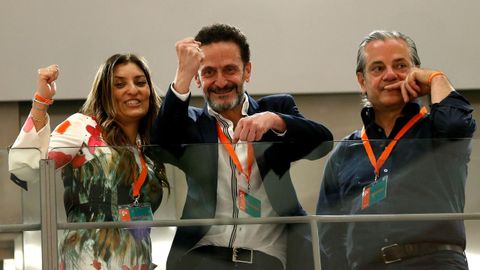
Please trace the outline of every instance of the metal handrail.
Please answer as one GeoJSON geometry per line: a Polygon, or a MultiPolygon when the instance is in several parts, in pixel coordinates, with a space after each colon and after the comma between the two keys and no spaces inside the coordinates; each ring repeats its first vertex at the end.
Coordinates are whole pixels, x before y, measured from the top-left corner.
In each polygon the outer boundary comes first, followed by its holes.
{"type": "Polygon", "coordinates": [[[308,224],[312,222],[319,223],[327,223],[366,222],[386,222],[405,221],[460,220],[480,220],[480,213],[423,213],[421,214],[389,214],[367,215],[317,215],[303,216],[281,217],[242,218],[202,219],[159,220],[149,221],[139,221],[123,222],[119,221],[105,222],[80,222],[70,223],[66,222],[57,224],[58,229],[86,229],[109,228],[126,228],[149,227],[172,227],[195,226],[226,225],[255,224],[280,224],[303,223],[308,224]]]}
{"type": "Polygon", "coordinates": [[[27,231],[37,231],[41,229],[41,224],[37,223],[33,224],[1,224],[0,227],[0,233],[17,233],[27,231]]]}

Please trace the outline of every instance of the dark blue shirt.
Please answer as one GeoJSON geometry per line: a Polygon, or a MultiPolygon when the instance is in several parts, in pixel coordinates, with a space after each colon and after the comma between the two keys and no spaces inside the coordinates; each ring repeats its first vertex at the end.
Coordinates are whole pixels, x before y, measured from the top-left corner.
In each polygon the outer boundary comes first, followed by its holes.
{"type": "MultiPolygon", "coordinates": [[[[391,154],[381,168],[379,178],[387,176],[387,196],[378,203],[364,209],[361,208],[361,196],[363,188],[371,184],[375,178],[375,174],[362,143],[360,131],[355,131],[337,145],[326,166],[317,207],[317,214],[326,215],[431,213],[454,213],[463,212],[465,199],[464,191],[470,152],[470,141],[476,126],[472,116],[473,109],[467,100],[456,92],[452,92],[449,96],[439,103],[431,105],[430,112],[417,122],[397,143],[391,154]]],[[[382,247],[397,243],[435,242],[456,244],[465,247],[465,231],[463,221],[416,221],[414,222],[372,222],[320,224],[322,269],[355,269],[368,264],[381,261],[380,251],[382,247]]],[[[420,111],[420,105],[416,103],[409,103],[404,106],[401,117],[396,120],[393,130],[387,137],[383,129],[374,122],[375,117],[373,108],[364,108],[361,113],[363,123],[377,160],[391,140],[408,121],[420,111]]]]}

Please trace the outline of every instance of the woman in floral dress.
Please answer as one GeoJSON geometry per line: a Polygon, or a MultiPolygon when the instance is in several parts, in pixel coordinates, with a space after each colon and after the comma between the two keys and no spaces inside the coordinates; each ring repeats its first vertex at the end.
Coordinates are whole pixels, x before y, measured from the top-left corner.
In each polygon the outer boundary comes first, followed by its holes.
{"type": "MultiPolygon", "coordinates": [[[[141,209],[142,220],[152,218],[152,213],[160,206],[164,189],[169,189],[163,164],[158,162],[145,150],[140,146],[149,144],[151,126],[158,111],[160,100],[153,87],[148,66],[143,58],[130,54],[117,54],[110,57],[98,70],[91,90],[80,112],[72,115],[63,122],[50,134],[50,125],[47,110],[52,103],[56,90],[55,82],[59,74],[58,65],[53,65],[38,70],[38,83],[29,115],[9,154],[9,170],[18,178],[27,182],[37,180],[39,173],[39,160],[47,157],[55,161],[56,168],[61,169],[65,189],[64,200],[68,222],[95,222],[129,220],[135,220],[135,209],[141,209]],[[41,150],[34,155],[13,148],[36,147],[41,150]]],[[[148,228],[129,229],[117,228],[66,230],[59,244],[59,269],[139,269],[155,269],[151,255],[151,241],[148,228]]]]}

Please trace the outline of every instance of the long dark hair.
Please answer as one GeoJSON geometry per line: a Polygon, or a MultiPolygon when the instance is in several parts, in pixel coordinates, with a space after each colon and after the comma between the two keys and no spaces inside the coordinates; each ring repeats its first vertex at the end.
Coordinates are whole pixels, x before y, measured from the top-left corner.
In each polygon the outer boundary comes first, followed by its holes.
{"type": "MultiPolygon", "coordinates": [[[[150,89],[149,104],[148,112],[140,121],[138,132],[141,141],[141,145],[148,145],[150,142],[150,132],[159,109],[161,100],[156,91],[151,79],[150,70],[146,61],[143,57],[130,53],[126,54],[115,54],[108,58],[99,68],[96,74],[89,94],[85,102],[80,110],[80,113],[94,117],[101,128],[103,138],[108,145],[114,147],[119,146],[115,149],[119,156],[115,157],[120,159],[119,166],[119,170],[123,172],[124,178],[127,183],[134,181],[130,177],[135,170],[135,159],[131,151],[123,146],[132,145],[127,136],[116,120],[118,109],[114,101],[113,86],[114,71],[116,66],[132,63],[138,66],[143,72],[146,78],[147,83],[150,89]]],[[[164,164],[154,161],[154,169],[155,174],[161,182],[162,186],[167,188],[170,193],[169,185],[166,177],[164,164]]]]}
{"type": "Polygon", "coordinates": [[[116,117],[118,113],[118,109],[113,101],[113,82],[114,70],[116,66],[131,63],[136,65],[144,72],[150,91],[149,104],[149,108],[146,116],[141,119],[138,132],[142,141],[142,145],[150,144],[150,131],[154,120],[157,115],[160,105],[160,98],[156,92],[151,79],[149,68],[145,59],[134,54],[115,54],[106,60],[106,62],[100,66],[97,72],[87,99],[79,112],[90,116],[94,116],[100,125],[103,132],[104,140],[110,145],[115,146],[129,144],[127,137],[116,121],[116,117]]]}

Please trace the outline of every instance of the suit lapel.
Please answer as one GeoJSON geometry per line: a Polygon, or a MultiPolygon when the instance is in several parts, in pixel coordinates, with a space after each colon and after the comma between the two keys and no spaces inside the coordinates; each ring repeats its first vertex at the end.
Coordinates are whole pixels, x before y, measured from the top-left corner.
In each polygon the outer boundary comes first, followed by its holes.
{"type": "Polygon", "coordinates": [[[248,115],[252,115],[258,112],[259,112],[259,106],[257,102],[247,94],[247,96],[249,103],[249,109],[248,107],[247,113],[248,115]]]}
{"type": "Polygon", "coordinates": [[[208,164],[204,164],[204,169],[206,169],[208,173],[207,181],[205,181],[206,186],[205,193],[207,193],[206,198],[210,198],[211,205],[207,206],[212,215],[207,218],[213,218],[215,215],[216,204],[217,195],[216,197],[218,182],[218,138],[215,125],[216,123],[216,119],[208,114],[208,110],[206,105],[205,105],[202,113],[199,117],[197,123],[200,134],[202,138],[202,144],[206,142],[203,155],[204,161],[208,162],[208,164]]]}
{"type": "Polygon", "coordinates": [[[215,124],[216,124],[216,119],[210,115],[208,113],[207,105],[205,105],[203,111],[203,113],[199,116],[198,125],[200,132],[200,133],[203,138],[203,142],[208,143],[217,143],[218,141],[215,124]]]}

